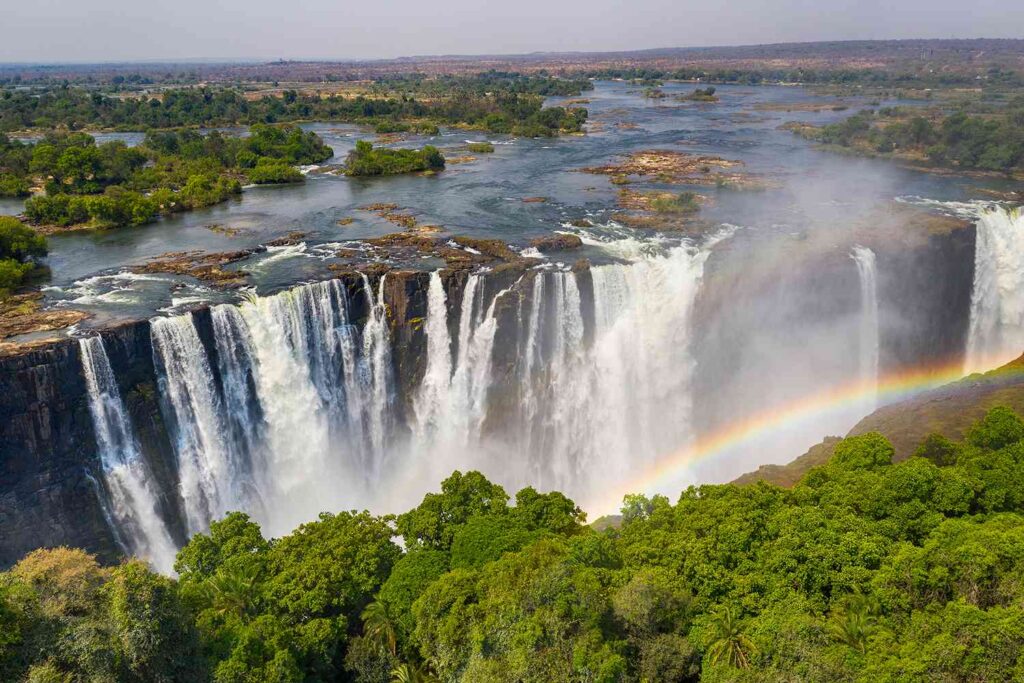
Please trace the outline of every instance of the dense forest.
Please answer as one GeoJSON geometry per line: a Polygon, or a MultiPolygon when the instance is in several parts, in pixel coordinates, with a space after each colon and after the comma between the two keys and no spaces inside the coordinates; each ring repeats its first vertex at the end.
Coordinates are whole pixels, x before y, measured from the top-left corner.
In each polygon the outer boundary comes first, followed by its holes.
{"type": "Polygon", "coordinates": [[[104,568],[83,551],[64,548],[36,550],[0,577],[0,679],[22,681],[356,681],[578,682],[781,681],[1009,681],[1024,677],[1024,424],[1007,408],[994,408],[957,444],[933,434],[911,458],[894,464],[891,444],[876,432],[844,439],[828,463],[811,471],[791,490],[765,484],[700,486],[684,490],[674,504],[665,497],[626,496],[620,524],[600,531],[585,525],[584,513],[563,494],[523,489],[513,497],[477,472],[455,473],[413,510],[397,516],[375,516],[365,512],[327,513],[282,538],[268,540],[250,517],[234,512],[188,542],[176,557],[176,579],[156,575],[138,560],[104,568]]]}
{"type": "Polygon", "coordinates": [[[0,135],[0,195],[24,196],[33,185],[40,185],[46,191],[27,200],[24,213],[29,221],[45,226],[117,227],[149,223],[161,215],[212,205],[239,193],[243,179],[255,183],[301,182],[304,178],[294,166],[325,161],[334,153],[317,135],[293,126],[257,125],[252,126],[248,137],[228,137],[217,131],[204,135],[192,130],[150,131],[141,147],[130,148],[118,140],[97,145],[93,137],[84,133],[51,133],[35,144],[17,142],[0,135]]]}
{"type": "MultiPolygon", "coordinates": [[[[473,77],[450,77],[431,81],[411,77],[393,83],[401,94],[364,94],[358,96],[307,94],[287,89],[281,96],[265,95],[251,100],[238,90],[230,88],[201,88],[168,90],[157,95],[123,96],[71,87],[50,88],[40,91],[6,89],[0,92],[0,131],[59,128],[78,130],[85,128],[137,130],[191,126],[245,125],[313,120],[376,124],[414,120],[429,121],[436,125],[464,125],[493,132],[532,137],[551,137],[563,132],[579,132],[588,115],[584,108],[542,107],[546,94],[577,94],[590,83],[537,77],[491,76],[484,74],[473,77]]],[[[394,89],[381,84],[371,88],[389,93],[394,89]]]]}

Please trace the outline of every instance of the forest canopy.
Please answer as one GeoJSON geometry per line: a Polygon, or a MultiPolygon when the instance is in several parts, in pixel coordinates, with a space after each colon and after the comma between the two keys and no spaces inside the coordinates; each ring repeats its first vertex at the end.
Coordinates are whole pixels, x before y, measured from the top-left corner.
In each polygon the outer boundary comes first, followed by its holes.
{"type": "Polygon", "coordinates": [[[0,577],[0,675],[4,680],[69,681],[414,681],[516,682],[521,681],[1012,681],[1024,676],[1024,424],[1007,408],[994,408],[957,443],[933,434],[910,459],[894,463],[891,443],[875,432],[839,442],[831,459],[788,490],[768,484],[691,486],[673,504],[666,496],[626,496],[620,525],[595,532],[578,505],[560,493],[523,489],[513,496],[478,472],[454,473],[415,508],[396,517],[357,512],[327,513],[282,538],[269,539],[246,514],[232,513],[189,541],[177,556],[175,580],[157,575],[135,560],[108,569],[82,551],[63,548],[34,551],[0,577]]]}

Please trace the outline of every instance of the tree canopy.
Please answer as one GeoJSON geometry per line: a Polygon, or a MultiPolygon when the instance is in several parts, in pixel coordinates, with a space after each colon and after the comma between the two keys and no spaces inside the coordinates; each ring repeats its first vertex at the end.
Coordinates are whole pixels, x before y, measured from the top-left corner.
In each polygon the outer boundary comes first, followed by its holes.
{"type": "Polygon", "coordinates": [[[252,518],[233,512],[190,540],[177,556],[177,580],[154,575],[138,560],[104,568],[82,550],[37,550],[0,577],[0,676],[10,680],[321,681],[609,682],[758,681],[1015,681],[1024,673],[1024,421],[1006,408],[994,408],[958,442],[931,435],[913,457],[896,463],[888,440],[875,432],[844,439],[827,463],[810,471],[790,490],[767,484],[691,486],[673,503],[664,496],[627,495],[620,524],[599,532],[585,525],[584,513],[562,493],[523,489],[513,496],[478,472],[455,472],[415,508],[395,518],[356,512],[328,513],[279,539],[266,539],[252,518]]]}

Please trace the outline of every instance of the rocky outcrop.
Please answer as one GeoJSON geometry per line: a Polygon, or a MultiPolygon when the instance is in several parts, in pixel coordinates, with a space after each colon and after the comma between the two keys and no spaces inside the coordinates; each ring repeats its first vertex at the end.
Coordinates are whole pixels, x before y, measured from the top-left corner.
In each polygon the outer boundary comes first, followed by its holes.
{"type": "Polygon", "coordinates": [[[958,381],[924,393],[911,399],[880,408],[857,423],[849,433],[850,436],[876,431],[884,435],[894,444],[896,460],[908,459],[929,434],[938,433],[954,441],[961,440],[972,425],[994,407],[1005,406],[1024,416],[1024,356],[989,373],[972,375],[958,381]]]}
{"type": "MultiPolygon", "coordinates": [[[[973,375],[906,400],[882,407],[865,417],[852,428],[847,437],[876,431],[889,439],[895,448],[894,461],[908,459],[930,434],[937,433],[953,441],[961,441],[971,426],[995,406],[1005,406],[1024,416],[1024,356],[989,373],[973,375]]],[[[840,439],[836,437],[828,437],[803,455],[784,465],[765,465],[734,480],[735,484],[747,484],[762,481],[786,487],[794,486],[811,468],[827,463],[840,439]]]]}

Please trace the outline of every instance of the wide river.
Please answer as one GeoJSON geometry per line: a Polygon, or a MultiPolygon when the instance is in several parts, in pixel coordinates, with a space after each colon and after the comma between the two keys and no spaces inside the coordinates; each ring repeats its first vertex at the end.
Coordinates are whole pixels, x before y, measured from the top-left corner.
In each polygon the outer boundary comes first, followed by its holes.
{"type": "MultiPolygon", "coordinates": [[[[232,297],[185,278],[118,276],[118,272],[163,253],[193,250],[228,251],[254,246],[296,230],[306,234],[304,247],[273,250],[239,266],[251,272],[260,292],[298,281],[320,269],[330,249],[317,246],[396,232],[398,227],[359,207],[379,202],[391,203],[415,214],[420,224],[437,225],[454,234],[499,238],[519,247],[580,217],[607,226],[619,189],[605,177],[576,172],[580,168],[613,162],[621,155],[654,148],[713,155],[744,162],[744,171],[766,176],[781,186],[767,193],[695,188],[714,199],[702,215],[711,221],[743,226],[759,236],[833,226],[896,196],[918,196],[957,202],[977,196],[976,181],[905,170],[890,162],[839,156],[821,151],[779,126],[792,120],[820,124],[838,120],[870,102],[848,98],[838,110],[801,111],[801,105],[832,102],[799,87],[719,86],[720,103],[710,105],[675,101],[672,96],[692,91],[692,84],[666,84],[664,100],[644,99],[641,87],[621,82],[600,82],[585,96],[590,115],[587,135],[549,139],[517,139],[449,129],[434,138],[412,137],[389,144],[402,146],[437,145],[451,157],[465,156],[465,142],[492,139],[496,151],[468,163],[454,164],[433,178],[415,176],[359,179],[312,173],[303,185],[247,188],[238,200],[166,219],[145,227],[90,234],[82,233],[51,237],[48,263],[53,275],[46,292],[51,301],[94,311],[100,323],[114,317],[173,312],[202,300],[220,300],[232,297]],[[545,197],[545,202],[522,202],[528,197],[545,197]],[[343,217],[354,220],[343,227],[337,223],[343,217]]],[[[358,140],[376,136],[353,125],[326,123],[303,124],[323,137],[336,153],[330,163],[341,163],[358,140]]],[[[100,140],[119,139],[138,145],[142,133],[97,135],[100,140]]],[[[0,213],[19,213],[21,202],[4,200],[0,213]]]]}

